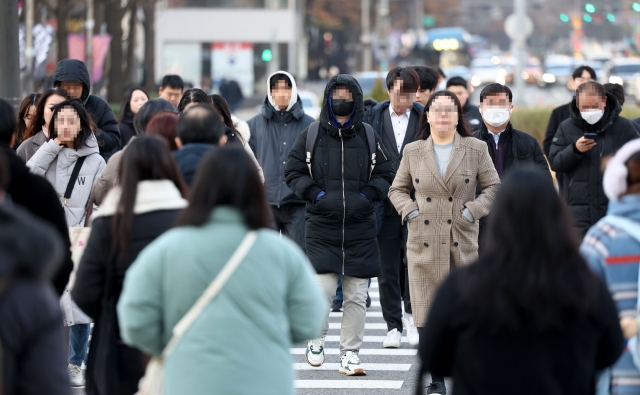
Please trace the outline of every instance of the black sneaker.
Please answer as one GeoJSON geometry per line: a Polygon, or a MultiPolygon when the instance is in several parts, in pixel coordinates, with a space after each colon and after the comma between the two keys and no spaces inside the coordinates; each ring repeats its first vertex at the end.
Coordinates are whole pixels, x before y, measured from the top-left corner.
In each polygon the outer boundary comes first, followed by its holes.
{"type": "Polygon", "coordinates": [[[334,312],[341,312],[342,310],[342,302],[340,301],[333,301],[331,307],[331,311],[334,312]]]}
{"type": "Polygon", "coordinates": [[[371,297],[370,299],[369,293],[367,293],[366,306],[368,309],[371,305],[371,297]]]}
{"type": "Polygon", "coordinates": [[[430,395],[446,395],[446,388],[444,383],[436,382],[430,384],[427,388],[427,394],[430,395]]]}

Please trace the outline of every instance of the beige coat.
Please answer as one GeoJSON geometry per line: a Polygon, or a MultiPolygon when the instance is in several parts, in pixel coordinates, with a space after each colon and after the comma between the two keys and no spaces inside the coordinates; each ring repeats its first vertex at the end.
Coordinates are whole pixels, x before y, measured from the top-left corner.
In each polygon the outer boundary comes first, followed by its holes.
{"type": "Polygon", "coordinates": [[[451,267],[472,263],[477,258],[479,225],[478,220],[487,215],[500,184],[500,180],[490,156],[485,142],[472,137],[463,138],[456,132],[450,159],[443,179],[440,174],[435,157],[432,138],[411,143],[405,147],[403,158],[389,193],[389,198],[403,219],[414,210],[419,210],[419,216],[408,222],[407,252],[411,301],[416,326],[424,327],[428,311],[439,285],[448,275],[451,267]],[[473,215],[475,222],[468,221],[462,213],[465,206],[473,215]],[[482,194],[476,198],[476,185],[478,181],[482,188],[482,194]],[[409,194],[415,188],[415,202],[409,194]]]}

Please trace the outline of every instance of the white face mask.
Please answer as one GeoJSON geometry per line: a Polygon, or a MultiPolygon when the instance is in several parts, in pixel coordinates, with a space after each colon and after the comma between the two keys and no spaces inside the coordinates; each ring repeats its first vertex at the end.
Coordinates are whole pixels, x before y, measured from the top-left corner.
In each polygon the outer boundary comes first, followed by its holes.
{"type": "Polygon", "coordinates": [[[593,110],[589,110],[581,112],[580,113],[583,119],[588,123],[592,125],[598,122],[602,118],[604,114],[604,110],[600,109],[591,109],[593,110]]]}
{"type": "Polygon", "coordinates": [[[485,122],[491,126],[498,127],[503,125],[508,122],[510,118],[511,110],[504,108],[490,108],[485,110],[479,109],[485,122]]]}

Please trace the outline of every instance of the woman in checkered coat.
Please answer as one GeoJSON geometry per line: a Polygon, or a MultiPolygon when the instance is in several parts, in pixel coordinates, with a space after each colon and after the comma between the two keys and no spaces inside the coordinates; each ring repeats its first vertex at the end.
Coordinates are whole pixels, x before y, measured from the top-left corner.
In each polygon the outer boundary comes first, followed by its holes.
{"type": "Polygon", "coordinates": [[[473,138],[463,117],[462,108],[456,96],[449,91],[440,91],[431,96],[425,108],[415,142],[407,145],[398,172],[389,192],[389,197],[402,218],[408,225],[407,252],[411,301],[416,327],[424,327],[428,311],[439,284],[448,276],[450,268],[471,263],[477,259],[479,219],[487,215],[500,184],[500,180],[489,154],[487,146],[483,141],[473,138]],[[481,185],[482,193],[476,198],[476,183],[481,185]],[[415,188],[415,201],[410,195],[415,188]]]}

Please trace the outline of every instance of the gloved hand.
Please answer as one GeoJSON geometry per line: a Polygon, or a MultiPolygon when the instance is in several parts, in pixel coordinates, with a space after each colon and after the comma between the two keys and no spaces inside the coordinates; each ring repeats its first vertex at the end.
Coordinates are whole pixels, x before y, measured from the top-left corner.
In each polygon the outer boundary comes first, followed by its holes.
{"type": "Polygon", "coordinates": [[[405,218],[405,222],[407,222],[419,216],[419,210],[414,210],[408,214],[405,218]]]}
{"type": "Polygon", "coordinates": [[[475,220],[472,214],[469,209],[465,207],[462,212],[462,213],[464,216],[468,221],[473,223],[475,220]]]}
{"type": "Polygon", "coordinates": [[[326,194],[325,191],[319,191],[317,195],[315,201],[316,202],[322,197],[326,194]]]}

